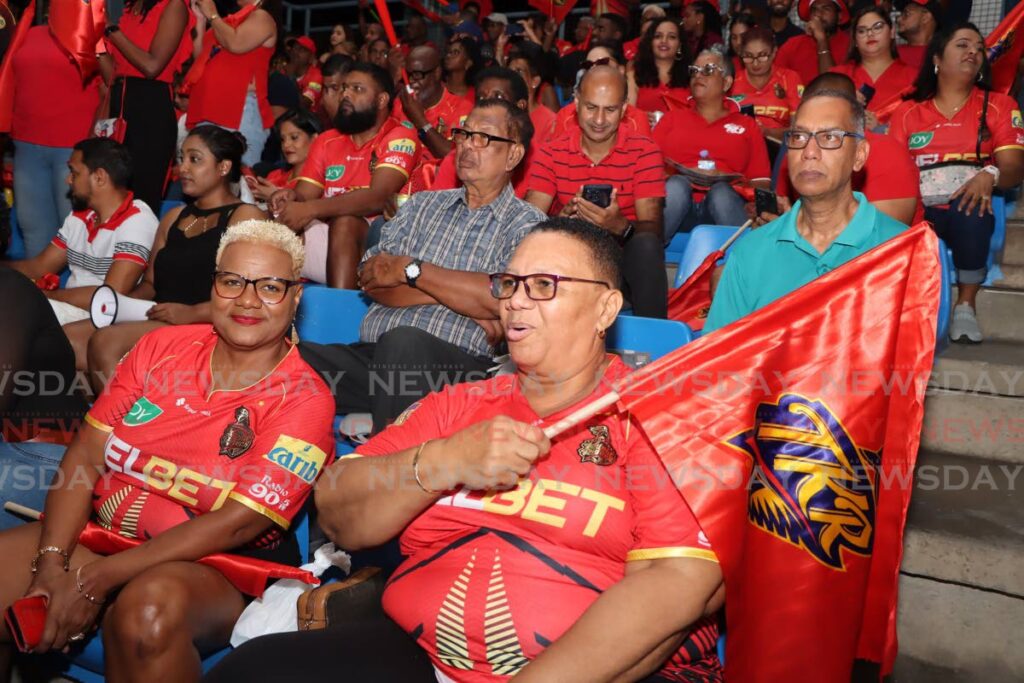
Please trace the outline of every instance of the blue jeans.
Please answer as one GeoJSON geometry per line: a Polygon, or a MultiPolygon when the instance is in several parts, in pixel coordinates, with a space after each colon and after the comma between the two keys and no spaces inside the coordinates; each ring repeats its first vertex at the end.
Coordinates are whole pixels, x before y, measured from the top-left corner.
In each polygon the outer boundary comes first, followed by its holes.
{"type": "Polygon", "coordinates": [[[694,201],[690,179],[677,174],[666,181],[666,197],[664,215],[664,237],[666,245],[678,231],[688,232],[698,225],[705,224],[733,226],[740,226],[747,220],[746,203],[728,183],[720,182],[712,185],[701,202],[694,201]]]}
{"type": "MultiPolygon", "coordinates": [[[[12,443],[0,442],[0,502],[5,503],[11,501],[42,512],[50,485],[64,455],[66,448],[58,444],[30,442],[12,443]]],[[[20,525],[24,519],[4,510],[0,510],[0,532],[20,525]]]]}
{"type": "Polygon", "coordinates": [[[69,188],[66,181],[68,174],[67,164],[72,152],[72,148],[51,147],[15,140],[15,167],[13,187],[15,198],[18,224],[25,244],[26,258],[31,258],[41,252],[56,234],[64,219],[71,211],[71,204],[67,196],[69,188]]]}
{"type": "Polygon", "coordinates": [[[940,238],[944,240],[952,252],[958,280],[961,284],[982,284],[987,276],[987,264],[991,240],[995,227],[994,215],[990,214],[978,217],[977,208],[968,215],[959,211],[960,197],[946,209],[934,207],[925,207],[925,220],[930,222],[940,238]]]}

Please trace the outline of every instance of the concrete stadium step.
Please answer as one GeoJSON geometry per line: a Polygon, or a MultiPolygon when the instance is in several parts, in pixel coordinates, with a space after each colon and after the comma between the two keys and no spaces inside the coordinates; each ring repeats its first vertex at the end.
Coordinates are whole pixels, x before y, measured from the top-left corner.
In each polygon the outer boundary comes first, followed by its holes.
{"type": "Polygon", "coordinates": [[[972,393],[982,393],[1006,396],[1024,397],[1024,342],[1011,342],[990,339],[981,344],[952,344],[937,358],[929,384],[933,387],[972,393]]]}
{"type": "Polygon", "coordinates": [[[1011,220],[1007,222],[1006,239],[1000,261],[1004,265],[1024,265],[1024,220],[1011,220]]]}
{"type": "Polygon", "coordinates": [[[1024,398],[977,393],[969,393],[931,388],[928,392],[925,405],[925,414],[921,440],[921,449],[928,451],[1024,465],[1024,398]]]}
{"type": "Polygon", "coordinates": [[[1024,290],[1024,265],[1017,265],[1001,264],[1002,278],[993,281],[993,286],[1001,288],[1024,290]]]}
{"type": "Polygon", "coordinates": [[[918,458],[904,544],[903,572],[1024,598],[1024,465],[964,456],[921,451],[918,458]]]}
{"type": "Polygon", "coordinates": [[[904,574],[900,578],[900,597],[898,615],[899,654],[893,677],[894,683],[1017,683],[1024,680],[1024,648],[1020,647],[1020,626],[1024,621],[1024,600],[1000,593],[904,574]]]}
{"type": "MultiPolygon", "coordinates": [[[[1024,343],[1024,292],[1008,289],[983,288],[979,294],[977,302],[977,312],[980,324],[987,340],[1014,341],[1024,343]]],[[[954,287],[953,302],[956,295],[954,287]]],[[[983,348],[988,344],[982,344],[983,348]]]]}

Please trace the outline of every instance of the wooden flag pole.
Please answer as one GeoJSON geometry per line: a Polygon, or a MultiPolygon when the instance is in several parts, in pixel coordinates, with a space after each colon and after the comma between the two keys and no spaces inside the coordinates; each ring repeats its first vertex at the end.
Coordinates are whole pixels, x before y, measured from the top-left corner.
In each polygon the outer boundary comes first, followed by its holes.
{"type": "Polygon", "coordinates": [[[4,503],[4,509],[11,512],[28,519],[39,521],[42,516],[41,512],[14,502],[10,501],[4,503]]]}
{"type": "Polygon", "coordinates": [[[544,434],[550,439],[576,425],[587,420],[612,405],[620,399],[620,394],[612,390],[607,394],[585,405],[563,418],[554,423],[543,428],[544,434]]]}

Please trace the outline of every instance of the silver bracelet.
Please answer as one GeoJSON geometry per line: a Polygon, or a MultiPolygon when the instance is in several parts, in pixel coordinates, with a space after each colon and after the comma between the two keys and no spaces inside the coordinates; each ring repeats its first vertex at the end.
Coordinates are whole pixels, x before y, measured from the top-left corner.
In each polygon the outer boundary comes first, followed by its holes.
{"type": "Polygon", "coordinates": [[[77,591],[92,604],[98,606],[102,606],[105,602],[93,596],[84,590],[84,586],[81,580],[80,574],[84,565],[82,565],[77,569],[75,578],[77,591]]]}
{"type": "Polygon", "coordinates": [[[419,460],[424,448],[431,441],[429,440],[419,445],[413,459],[412,466],[415,481],[422,491],[431,495],[435,495],[443,491],[437,491],[427,488],[423,483],[420,477],[419,466],[419,460]]]}

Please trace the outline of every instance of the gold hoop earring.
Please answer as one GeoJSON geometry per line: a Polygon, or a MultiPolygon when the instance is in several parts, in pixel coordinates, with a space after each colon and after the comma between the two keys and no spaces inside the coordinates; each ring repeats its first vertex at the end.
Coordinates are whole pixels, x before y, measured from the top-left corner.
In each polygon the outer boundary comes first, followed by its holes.
{"type": "Polygon", "coordinates": [[[683,52],[681,48],[680,47],[677,51],[675,58],[675,61],[682,61],[683,57],[683,52]]]}

